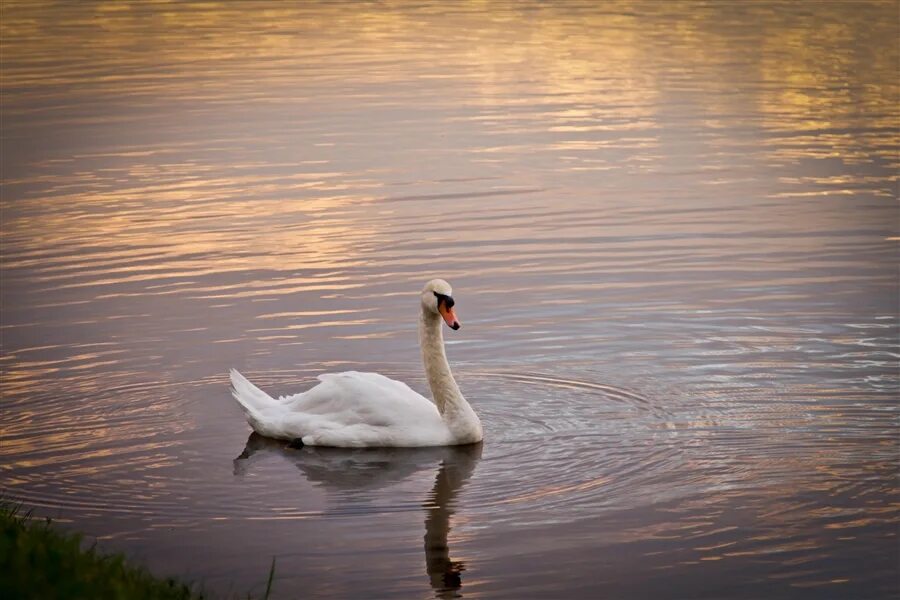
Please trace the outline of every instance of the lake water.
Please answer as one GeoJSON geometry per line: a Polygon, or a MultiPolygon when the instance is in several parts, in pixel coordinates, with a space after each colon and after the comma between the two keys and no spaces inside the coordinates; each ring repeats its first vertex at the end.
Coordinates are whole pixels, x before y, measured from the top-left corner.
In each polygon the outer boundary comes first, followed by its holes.
{"type": "Polygon", "coordinates": [[[162,573],[199,581],[215,593],[261,593],[275,556],[274,597],[525,598],[888,598],[900,593],[898,290],[900,95],[897,2],[784,2],[424,2],[377,3],[4,2],[2,10],[2,493],[162,573]],[[451,281],[463,328],[445,335],[454,372],[486,428],[479,448],[353,451],[296,449],[255,437],[229,394],[227,370],[234,366],[274,395],[301,391],[322,371],[375,370],[427,392],[415,335],[419,290],[434,275],[451,281]]]}

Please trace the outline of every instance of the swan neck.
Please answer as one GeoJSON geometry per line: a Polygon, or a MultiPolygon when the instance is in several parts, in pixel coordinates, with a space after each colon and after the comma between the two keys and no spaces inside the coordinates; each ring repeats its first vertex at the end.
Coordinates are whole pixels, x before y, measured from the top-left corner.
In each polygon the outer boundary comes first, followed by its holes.
{"type": "Polygon", "coordinates": [[[453,434],[456,443],[469,443],[482,441],[482,429],[480,421],[472,408],[464,398],[452,374],[445,352],[442,330],[442,319],[437,315],[423,309],[419,324],[420,344],[426,373],[434,402],[445,423],[453,434]]]}
{"type": "Polygon", "coordinates": [[[424,365],[434,401],[439,411],[444,416],[449,407],[462,397],[447,360],[441,326],[440,316],[423,313],[420,323],[420,341],[424,365]]]}

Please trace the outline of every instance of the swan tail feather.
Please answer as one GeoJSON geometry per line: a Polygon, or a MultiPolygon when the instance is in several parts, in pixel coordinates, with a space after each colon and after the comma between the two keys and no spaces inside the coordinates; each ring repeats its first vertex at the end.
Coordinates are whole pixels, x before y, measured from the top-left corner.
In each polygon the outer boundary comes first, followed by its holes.
{"type": "Polygon", "coordinates": [[[267,437],[281,437],[279,430],[270,414],[267,418],[264,413],[267,409],[277,405],[277,401],[254,385],[235,369],[230,369],[230,376],[232,387],[232,394],[243,410],[247,420],[255,432],[267,437]]]}
{"type": "Polygon", "coordinates": [[[248,414],[248,416],[258,416],[259,412],[276,404],[274,399],[254,385],[235,369],[230,369],[230,376],[232,387],[232,394],[235,399],[248,414]]]}

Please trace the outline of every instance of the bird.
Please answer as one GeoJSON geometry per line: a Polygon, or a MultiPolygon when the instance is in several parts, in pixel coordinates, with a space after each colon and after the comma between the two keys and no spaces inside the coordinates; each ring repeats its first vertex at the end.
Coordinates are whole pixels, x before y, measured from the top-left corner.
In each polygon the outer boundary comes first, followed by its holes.
{"type": "Polygon", "coordinates": [[[414,391],[408,385],[377,373],[352,371],[321,374],[315,386],[301,393],[274,398],[253,384],[235,369],[230,370],[232,394],[239,404],[253,430],[264,437],[286,440],[297,446],[366,447],[412,447],[451,446],[477,443],[483,441],[483,427],[475,411],[462,394],[453,376],[445,353],[441,321],[454,331],[460,329],[451,286],[444,279],[431,279],[421,291],[418,333],[424,368],[434,401],[414,391]]]}

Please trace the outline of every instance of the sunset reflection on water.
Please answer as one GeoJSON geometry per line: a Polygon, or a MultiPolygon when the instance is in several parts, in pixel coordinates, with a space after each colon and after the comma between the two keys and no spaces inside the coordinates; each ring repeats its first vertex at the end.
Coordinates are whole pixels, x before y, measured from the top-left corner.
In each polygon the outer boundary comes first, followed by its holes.
{"type": "Polygon", "coordinates": [[[392,596],[615,597],[887,597],[897,594],[898,344],[897,199],[900,129],[897,2],[462,2],[458,3],[28,2],[2,4],[2,287],[2,482],[4,494],[137,557],[161,574],[190,575],[217,590],[251,589],[277,556],[276,591],[284,597],[392,596]],[[433,275],[452,281],[464,329],[447,336],[449,360],[487,430],[482,454],[303,454],[254,442],[228,393],[226,369],[237,366],[274,395],[302,390],[323,370],[376,370],[426,392],[415,334],[417,291],[433,275]]]}

